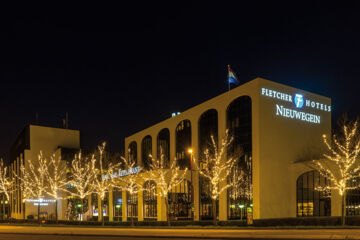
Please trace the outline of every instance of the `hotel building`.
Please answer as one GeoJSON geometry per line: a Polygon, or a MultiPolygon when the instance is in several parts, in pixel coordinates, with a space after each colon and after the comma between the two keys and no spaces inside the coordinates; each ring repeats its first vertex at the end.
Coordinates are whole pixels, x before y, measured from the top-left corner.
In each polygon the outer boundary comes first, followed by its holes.
{"type": "MultiPolygon", "coordinates": [[[[171,161],[177,160],[181,168],[191,169],[182,183],[171,190],[168,197],[171,220],[188,220],[192,218],[196,221],[211,219],[214,214],[222,221],[241,219],[246,218],[248,208],[252,208],[253,219],[261,219],[318,216],[341,216],[341,197],[334,191],[326,195],[315,190],[315,186],[324,186],[330,182],[304,164],[323,151],[322,134],[331,134],[331,102],[330,98],[319,95],[260,78],[255,79],[169,118],[161,122],[125,138],[125,157],[134,160],[142,171],[135,170],[133,174],[142,174],[149,166],[149,154],[159,158],[161,148],[169,167],[171,161]],[[223,192],[217,202],[217,212],[213,213],[208,181],[200,176],[196,166],[200,166],[203,161],[203,153],[213,135],[218,143],[225,135],[227,129],[234,139],[226,153],[226,157],[236,157],[238,161],[235,168],[244,171],[249,184],[241,191],[235,194],[233,187],[223,192]],[[188,152],[192,148],[192,155],[188,152]]],[[[165,201],[153,191],[146,191],[133,194],[119,190],[111,189],[105,198],[103,210],[106,221],[129,221],[132,217],[139,221],[166,221],[165,201]]],[[[50,154],[64,147],[79,150],[79,131],[64,129],[51,129],[31,125],[19,137],[13,148],[11,167],[17,172],[20,158],[35,158],[40,149],[50,154]]],[[[30,203],[21,204],[21,193],[16,193],[11,200],[12,217],[25,219],[28,214],[35,214],[30,203]]],[[[93,194],[89,199],[90,218],[96,217],[99,221],[97,209],[100,203],[99,199],[93,194]]],[[[141,182],[145,186],[151,185],[156,188],[156,182],[141,182]]],[[[61,204],[65,208],[65,200],[61,204]]]]}

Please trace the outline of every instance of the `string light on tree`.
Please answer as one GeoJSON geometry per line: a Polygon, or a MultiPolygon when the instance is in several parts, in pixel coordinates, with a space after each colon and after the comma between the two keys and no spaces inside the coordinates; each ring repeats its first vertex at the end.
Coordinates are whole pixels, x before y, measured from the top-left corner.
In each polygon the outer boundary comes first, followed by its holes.
{"type": "Polygon", "coordinates": [[[216,201],[218,200],[221,193],[231,187],[231,184],[226,182],[237,160],[233,157],[229,157],[226,161],[225,156],[226,151],[233,140],[233,138],[229,136],[229,132],[227,129],[225,136],[221,141],[221,145],[219,148],[213,136],[211,134],[211,144],[210,148],[206,148],[204,152],[204,158],[201,165],[199,172],[204,177],[209,180],[210,186],[210,195],[212,200],[213,218],[213,224],[216,225],[217,223],[216,208],[216,201]]]}
{"type": "Polygon", "coordinates": [[[167,168],[165,156],[163,153],[162,149],[160,149],[160,159],[155,159],[150,155],[151,158],[150,169],[144,176],[145,180],[152,180],[156,182],[157,188],[157,195],[165,200],[168,226],[170,226],[169,210],[168,195],[170,191],[182,182],[183,182],[187,173],[188,169],[180,170],[180,166],[177,166],[177,160],[172,161],[170,168],[167,168]]]}
{"type": "Polygon", "coordinates": [[[348,190],[358,189],[360,184],[352,184],[352,181],[360,176],[360,164],[359,160],[360,150],[360,133],[358,128],[359,120],[349,121],[344,117],[339,134],[334,134],[331,142],[330,143],[326,135],[323,135],[323,139],[328,151],[327,153],[323,154],[324,158],[313,161],[315,167],[320,173],[322,175],[330,180],[331,185],[323,187],[317,187],[316,190],[323,191],[337,190],[342,198],[342,225],[345,225],[346,205],[346,194],[348,190]]]}

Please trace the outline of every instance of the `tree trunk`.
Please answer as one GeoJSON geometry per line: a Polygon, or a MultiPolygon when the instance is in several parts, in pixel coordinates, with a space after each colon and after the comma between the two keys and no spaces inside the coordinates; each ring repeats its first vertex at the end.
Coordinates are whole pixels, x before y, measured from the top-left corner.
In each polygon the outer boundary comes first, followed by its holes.
{"type": "Polygon", "coordinates": [[[100,200],[100,205],[101,205],[99,209],[101,210],[101,216],[100,214],[101,217],[102,225],[103,227],[105,223],[104,219],[103,210],[103,200],[100,200]]]}
{"type": "Polygon", "coordinates": [[[168,226],[171,226],[171,223],[169,213],[169,206],[167,198],[165,196],[165,200],[166,210],[167,220],[168,226]]]}
{"type": "Polygon", "coordinates": [[[2,216],[2,220],[6,219],[5,218],[5,197],[3,194],[2,199],[2,212],[3,212],[2,216]]]}
{"type": "Polygon", "coordinates": [[[345,225],[346,211],[346,191],[344,191],[342,198],[342,212],[341,221],[341,225],[343,226],[345,225]]]}
{"type": "Polygon", "coordinates": [[[80,221],[83,221],[83,217],[84,207],[84,198],[82,198],[81,201],[80,216],[81,216],[80,221]]]}
{"type": "Polygon", "coordinates": [[[39,224],[41,224],[40,215],[40,199],[39,197],[38,206],[38,218],[39,224]]]}
{"type": "Polygon", "coordinates": [[[217,225],[217,221],[216,206],[216,202],[213,198],[212,201],[212,205],[213,219],[213,225],[217,225]]]}
{"type": "Polygon", "coordinates": [[[55,212],[56,224],[58,224],[58,211],[57,207],[58,201],[56,198],[55,205],[55,212]]]}

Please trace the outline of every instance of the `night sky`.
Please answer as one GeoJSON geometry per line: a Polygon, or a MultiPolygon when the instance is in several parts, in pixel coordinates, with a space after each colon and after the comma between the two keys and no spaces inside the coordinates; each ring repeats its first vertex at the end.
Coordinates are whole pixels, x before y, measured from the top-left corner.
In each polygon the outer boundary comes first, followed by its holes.
{"type": "Polygon", "coordinates": [[[27,8],[25,12],[2,9],[0,27],[0,76],[1,82],[0,155],[6,157],[13,141],[26,124],[35,123],[35,113],[39,114],[39,123],[43,125],[61,127],[65,112],[69,112],[69,128],[80,129],[82,134],[82,145],[90,148],[104,140],[108,141],[112,151],[118,151],[122,148],[125,137],[167,118],[175,111],[182,111],[227,91],[226,64],[231,64],[241,83],[260,77],[330,97],[333,104],[333,122],[345,112],[355,116],[360,114],[359,98],[360,76],[360,27],[359,10],[355,6],[313,1],[306,3],[302,1],[293,2],[255,1],[251,4],[195,5],[172,1],[171,5],[144,5],[139,2],[125,5],[35,6],[27,8]]]}

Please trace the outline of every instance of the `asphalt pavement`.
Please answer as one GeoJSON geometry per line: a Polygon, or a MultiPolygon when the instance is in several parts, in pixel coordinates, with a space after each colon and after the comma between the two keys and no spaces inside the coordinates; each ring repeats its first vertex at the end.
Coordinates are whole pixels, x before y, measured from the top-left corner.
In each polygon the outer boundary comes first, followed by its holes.
{"type": "Polygon", "coordinates": [[[360,239],[360,229],[283,229],[258,229],[254,228],[234,229],[225,229],[221,228],[215,229],[202,228],[196,229],[191,228],[187,229],[171,228],[160,229],[140,228],[88,227],[73,227],[33,226],[16,226],[2,225],[0,228],[0,239],[24,239],[28,240],[33,239],[86,239],[170,239],[233,239],[320,239],[360,239]]]}

